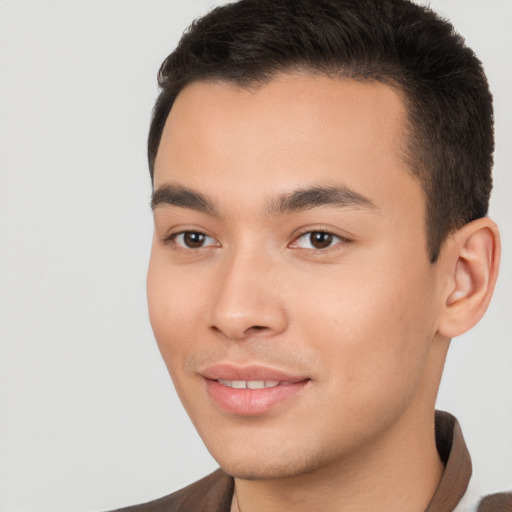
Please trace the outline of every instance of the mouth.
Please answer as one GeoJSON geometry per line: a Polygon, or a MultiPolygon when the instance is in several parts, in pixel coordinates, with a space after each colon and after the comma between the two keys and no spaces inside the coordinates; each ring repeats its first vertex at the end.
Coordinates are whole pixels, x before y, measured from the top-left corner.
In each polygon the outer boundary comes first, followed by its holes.
{"type": "Polygon", "coordinates": [[[271,380],[264,381],[262,380],[235,380],[217,379],[218,383],[224,386],[236,389],[256,389],[273,388],[277,386],[284,385],[290,385],[294,383],[290,382],[283,382],[271,380]]]}
{"type": "Polygon", "coordinates": [[[238,367],[230,365],[217,365],[208,368],[202,373],[209,397],[215,406],[228,413],[243,416],[252,416],[264,414],[284,404],[299,398],[301,391],[307,386],[311,379],[307,377],[294,375],[274,369],[259,366],[245,367],[238,367]]]}

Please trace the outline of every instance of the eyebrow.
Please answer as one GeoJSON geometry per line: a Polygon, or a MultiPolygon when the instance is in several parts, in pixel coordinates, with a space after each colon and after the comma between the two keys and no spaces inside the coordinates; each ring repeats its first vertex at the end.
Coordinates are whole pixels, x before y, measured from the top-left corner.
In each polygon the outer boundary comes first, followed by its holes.
{"type": "MultiPolygon", "coordinates": [[[[301,211],[323,206],[332,206],[340,208],[353,207],[351,208],[378,209],[371,200],[346,186],[314,186],[306,188],[299,189],[289,193],[280,195],[268,202],[267,207],[270,214],[277,215],[301,211]]],[[[150,208],[154,209],[158,206],[165,205],[175,206],[192,209],[210,215],[219,216],[218,210],[210,198],[201,193],[183,186],[167,184],[160,186],[152,195],[150,208]]]]}
{"type": "Polygon", "coordinates": [[[217,210],[211,200],[203,194],[186,187],[166,184],[160,187],[153,192],[150,205],[152,209],[162,205],[169,205],[192,209],[214,216],[218,216],[217,210]]]}
{"type": "Polygon", "coordinates": [[[378,209],[371,200],[355,191],[345,186],[316,186],[297,190],[288,194],[284,194],[271,201],[269,205],[269,211],[273,214],[281,214],[310,209],[323,206],[331,206],[344,208],[347,207],[366,209],[378,209]]]}

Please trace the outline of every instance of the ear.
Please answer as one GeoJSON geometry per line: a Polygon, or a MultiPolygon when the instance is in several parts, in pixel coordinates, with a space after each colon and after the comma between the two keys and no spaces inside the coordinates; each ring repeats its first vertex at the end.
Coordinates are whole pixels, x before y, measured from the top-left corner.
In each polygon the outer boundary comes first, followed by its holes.
{"type": "Polygon", "coordinates": [[[442,262],[446,265],[447,277],[438,332],[449,338],[457,336],[472,328],[481,319],[488,307],[494,288],[498,273],[500,256],[500,240],[498,228],[490,218],[481,218],[467,224],[454,233],[447,241],[443,249],[442,262]]]}

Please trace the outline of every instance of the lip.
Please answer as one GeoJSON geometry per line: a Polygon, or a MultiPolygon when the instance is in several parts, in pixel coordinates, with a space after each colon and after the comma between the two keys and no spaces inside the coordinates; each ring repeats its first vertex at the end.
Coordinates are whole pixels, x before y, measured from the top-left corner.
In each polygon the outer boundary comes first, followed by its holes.
{"type": "Polygon", "coordinates": [[[295,383],[309,379],[305,376],[295,375],[279,370],[268,367],[256,365],[246,366],[240,366],[229,364],[217,364],[206,368],[200,372],[203,377],[210,380],[216,380],[220,379],[229,380],[242,380],[246,381],[253,380],[274,381],[295,383]]]}
{"type": "Polygon", "coordinates": [[[298,393],[311,381],[308,377],[294,374],[271,368],[257,365],[241,367],[229,364],[218,364],[205,369],[201,374],[205,380],[208,394],[211,399],[221,410],[235,415],[252,416],[263,414],[275,408],[284,402],[296,398],[298,393]],[[280,383],[276,386],[258,389],[238,389],[218,383],[218,379],[228,381],[276,381],[280,383]]]}

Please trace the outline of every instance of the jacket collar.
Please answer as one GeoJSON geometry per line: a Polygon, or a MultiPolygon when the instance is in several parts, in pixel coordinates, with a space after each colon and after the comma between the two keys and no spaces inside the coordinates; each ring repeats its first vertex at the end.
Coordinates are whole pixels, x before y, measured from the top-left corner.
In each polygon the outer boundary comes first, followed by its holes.
{"type": "Polygon", "coordinates": [[[435,425],[437,449],[445,467],[440,483],[430,503],[425,512],[444,512],[452,511],[457,505],[465,493],[472,473],[471,458],[464,440],[460,426],[455,417],[448,413],[436,410],[435,425]]]}

